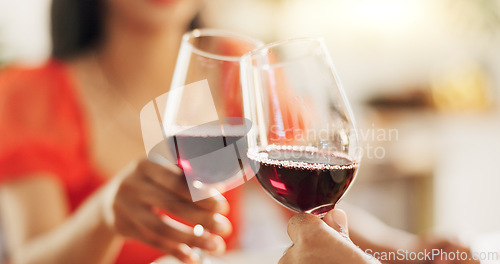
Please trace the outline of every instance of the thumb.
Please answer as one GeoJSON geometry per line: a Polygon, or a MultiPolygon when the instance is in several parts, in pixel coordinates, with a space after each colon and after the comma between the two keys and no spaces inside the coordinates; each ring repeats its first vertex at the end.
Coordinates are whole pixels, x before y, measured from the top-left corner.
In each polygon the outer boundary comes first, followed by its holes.
{"type": "Polygon", "coordinates": [[[334,229],[342,235],[348,237],[348,230],[347,217],[344,211],[339,209],[333,209],[325,215],[323,219],[326,224],[334,229]]]}
{"type": "Polygon", "coordinates": [[[313,215],[304,213],[301,213],[296,215],[289,220],[287,231],[290,238],[294,243],[298,241],[300,237],[306,235],[306,236],[311,234],[311,230],[315,228],[319,227],[323,224],[319,218],[313,215]]]}

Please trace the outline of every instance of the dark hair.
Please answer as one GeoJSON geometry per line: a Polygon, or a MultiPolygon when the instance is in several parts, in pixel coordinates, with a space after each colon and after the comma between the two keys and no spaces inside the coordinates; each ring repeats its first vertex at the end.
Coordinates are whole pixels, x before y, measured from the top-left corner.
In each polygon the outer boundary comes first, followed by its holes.
{"type": "Polygon", "coordinates": [[[104,0],[52,0],[51,13],[51,26],[52,56],[61,59],[67,59],[78,55],[98,45],[102,39],[103,34],[104,6],[104,0]]]}
{"type": "MultiPolygon", "coordinates": [[[[62,60],[74,57],[99,45],[102,40],[104,28],[105,0],[52,0],[51,13],[51,28],[52,56],[62,60]]],[[[193,29],[201,26],[199,14],[192,21],[188,29],[193,29]]]]}

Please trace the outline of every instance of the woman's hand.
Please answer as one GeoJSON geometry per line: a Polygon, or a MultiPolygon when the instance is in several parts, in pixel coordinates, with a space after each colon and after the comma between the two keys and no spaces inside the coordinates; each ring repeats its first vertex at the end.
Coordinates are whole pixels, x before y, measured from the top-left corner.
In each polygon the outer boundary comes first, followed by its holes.
{"type": "Polygon", "coordinates": [[[373,259],[350,241],[347,229],[347,219],[345,213],[339,209],[334,209],[325,216],[323,221],[317,217],[309,214],[299,214],[290,219],[288,226],[288,233],[293,243],[280,260],[278,264],[300,264],[304,263],[327,264],[343,264],[347,263],[352,264],[357,264],[380,263],[375,259],[373,259]]]}
{"type": "Polygon", "coordinates": [[[146,160],[141,160],[127,168],[108,184],[103,190],[104,200],[103,207],[106,224],[118,233],[126,237],[136,239],[155,247],[166,253],[174,256],[185,263],[195,263],[199,257],[193,252],[192,246],[215,253],[219,253],[225,251],[225,244],[221,236],[229,234],[232,228],[228,219],[222,215],[228,212],[229,206],[226,200],[221,195],[197,202],[193,202],[184,176],[177,166],[165,167],[146,160]],[[195,234],[192,226],[200,224],[209,231],[202,234],[195,234]],[[190,225],[189,227],[157,212],[160,210],[166,212],[170,215],[182,220],[190,225]]]}

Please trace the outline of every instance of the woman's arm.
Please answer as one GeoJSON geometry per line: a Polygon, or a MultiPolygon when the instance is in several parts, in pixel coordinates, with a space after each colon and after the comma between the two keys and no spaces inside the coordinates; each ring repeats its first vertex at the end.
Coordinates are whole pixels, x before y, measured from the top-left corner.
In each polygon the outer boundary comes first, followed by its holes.
{"type": "Polygon", "coordinates": [[[412,249],[418,242],[418,236],[391,227],[385,224],[377,218],[363,210],[352,206],[343,204],[342,208],[349,216],[350,237],[354,243],[364,250],[370,249],[374,252],[395,252],[399,249],[412,249]]]}
{"type": "Polygon", "coordinates": [[[16,264],[41,263],[75,263],[111,263],[120,248],[121,240],[117,234],[105,225],[103,215],[101,193],[97,193],[85,202],[73,215],[69,216],[66,196],[61,185],[54,177],[44,174],[27,176],[24,180],[5,184],[0,188],[0,213],[12,263],[16,264]]]}
{"type": "Polygon", "coordinates": [[[199,257],[192,248],[196,247],[215,253],[222,253],[226,246],[221,236],[230,234],[232,228],[228,219],[221,214],[228,213],[229,207],[226,199],[220,195],[207,198],[197,202],[193,202],[184,176],[179,168],[175,166],[164,167],[144,159],[132,163],[87,200],[75,213],[69,216],[62,189],[56,180],[45,175],[36,175],[23,181],[2,185],[0,200],[2,218],[6,230],[14,264],[37,263],[43,264],[72,263],[108,263],[116,253],[119,246],[120,237],[127,237],[138,240],[157,248],[165,253],[176,257],[186,263],[195,263],[199,257]],[[195,234],[193,227],[199,223],[209,231],[202,234],[195,234]],[[160,216],[159,209],[189,224],[185,225],[164,215],[160,216]]]}

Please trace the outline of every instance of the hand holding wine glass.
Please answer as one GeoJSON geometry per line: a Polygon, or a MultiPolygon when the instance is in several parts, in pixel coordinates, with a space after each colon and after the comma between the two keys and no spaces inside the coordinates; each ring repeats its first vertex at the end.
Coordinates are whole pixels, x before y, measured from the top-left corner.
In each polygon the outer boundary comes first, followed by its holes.
{"type": "Polygon", "coordinates": [[[98,196],[106,226],[117,233],[128,238],[132,238],[152,246],[167,254],[171,255],[186,263],[195,263],[199,258],[192,249],[196,247],[215,253],[222,253],[225,249],[225,244],[221,236],[227,235],[231,230],[231,225],[227,218],[223,216],[229,210],[227,201],[222,198],[211,198],[195,203],[191,201],[188,188],[181,170],[173,165],[165,167],[144,159],[130,164],[102,189],[98,196]],[[202,223],[209,231],[200,236],[194,234],[191,227],[176,221],[168,216],[174,216],[178,219],[182,219],[186,224],[202,223]]]}
{"type": "MultiPolygon", "coordinates": [[[[201,29],[186,33],[183,38],[171,86],[166,103],[162,118],[163,130],[171,160],[181,168],[184,174],[192,201],[196,202],[213,197],[244,183],[245,172],[246,168],[242,159],[246,153],[247,145],[246,136],[248,124],[243,117],[243,109],[240,82],[240,59],[242,55],[261,45],[260,41],[244,36],[226,31],[201,29]]],[[[204,234],[203,222],[193,222],[195,233],[204,234]]],[[[205,256],[201,256],[203,263],[211,263],[205,256]]]]}
{"type": "Polygon", "coordinates": [[[347,218],[344,212],[338,209],[334,209],[327,213],[323,221],[309,214],[299,214],[290,219],[288,226],[288,232],[290,239],[294,242],[293,246],[288,249],[280,260],[278,264],[293,264],[304,263],[327,264],[342,264],[346,263],[353,264],[381,264],[378,260],[368,255],[350,241],[348,234],[347,218]]]}

